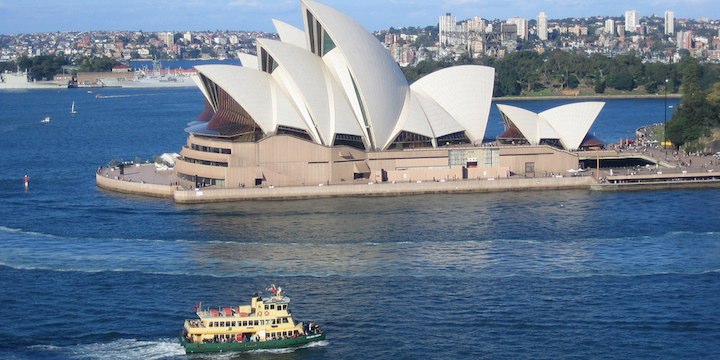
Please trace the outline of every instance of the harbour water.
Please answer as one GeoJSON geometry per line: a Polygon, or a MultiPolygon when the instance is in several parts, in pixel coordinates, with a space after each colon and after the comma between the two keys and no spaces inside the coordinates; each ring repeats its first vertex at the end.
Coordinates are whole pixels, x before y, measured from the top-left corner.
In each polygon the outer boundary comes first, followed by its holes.
{"type": "MultiPolygon", "coordinates": [[[[202,95],[196,89],[103,89],[103,99],[80,90],[0,92],[0,282],[0,359],[185,359],[177,338],[183,319],[192,317],[194,304],[218,305],[247,303],[251,294],[274,283],[282,286],[293,300],[295,318],[322,324],[328,333],[328,339],[310,348],[220,356],[252,359],[449,358],[529,359],[546,358],[716,358],[720,348],[720,224],[715,210],[720,202],[718,189],[635,192],[556,191],[179,205],[168,201],[103,192],[95,187],[94,170],[112,159],[147,159],[164,152],[179,151],[186,138],[182,128],[203,110],[202,95]],[[23,175],[31,177],[28,191],[23,186],[23,175]],[[68,114],[73,100],[79,114],[68,114]],[[39,123],[46,116],[52,116],[52,123],[39,123]]],[[[591,131],[607,142],[630,136],[638,126],[663,120],[664,99],[648,100],[610,100],[591,131]]],[[[536,112],[563,103],[555,101],[514,102],[536,112]]],[[[491,136],[501,132],[501,119],[494,108],[488,131],[491,136]]]]}

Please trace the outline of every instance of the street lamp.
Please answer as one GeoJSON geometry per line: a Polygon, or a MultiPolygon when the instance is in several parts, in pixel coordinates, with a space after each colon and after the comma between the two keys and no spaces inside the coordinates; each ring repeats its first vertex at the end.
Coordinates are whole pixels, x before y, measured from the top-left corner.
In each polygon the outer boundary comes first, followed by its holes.
{"type": "Polygon", "coordinates": [[[664,145],[662,146],[666,147],[667,145],[667,89],[669,81],[666,77],[665,81],[664,92],[664,134],[663,139],[664,145]]]}

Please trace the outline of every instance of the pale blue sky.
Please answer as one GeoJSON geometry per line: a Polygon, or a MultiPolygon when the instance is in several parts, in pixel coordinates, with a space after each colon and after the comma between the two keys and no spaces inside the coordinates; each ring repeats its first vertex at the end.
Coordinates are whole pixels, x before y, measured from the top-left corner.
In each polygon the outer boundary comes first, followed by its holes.
{"type": "MultiPolygon", "coordinates": [[[[176,31],[187,30],[250,30],[273,31],[271,19],[277,18],[300,26],[300,0],[57,0],[0,0],[0,34],[7,34],[64,31],[110,30],[176,31]]],[[[668,9],[673,10],[678,18],[701,18],[720,19],[720,7],[715,0],[650,0],[639,2],[612,0],[365,0],[323,0],[322,2],[352,16],[370,31],[392,27],[436,25],[440,15],[450,11],[460,20],[476,16],[488,19],[505,19],[515,16],[534,19],[540,11],[544,11],[550,19],[599,15],[604,16],[622,16],[626,10],[637,9],[642,17],[653,14],[662,15],[668,9]]]]}

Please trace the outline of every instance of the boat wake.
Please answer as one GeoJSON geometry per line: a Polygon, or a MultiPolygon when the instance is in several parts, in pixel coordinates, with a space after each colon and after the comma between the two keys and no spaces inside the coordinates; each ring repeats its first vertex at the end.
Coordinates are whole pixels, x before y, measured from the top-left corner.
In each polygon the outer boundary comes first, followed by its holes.
{"type": "Polygon", "coordinates": [[[63,347],[44,345],[29,346],[28,350],[31,354],[46,358],[94,359],[155,359],[153,360],[176,358],[183,356],[185,353],[177,340],[169,338],[152,341],[145,341],[134,339],[120,339],[106,343],[99,343],[75,345],[68,347],[63,347]]]}

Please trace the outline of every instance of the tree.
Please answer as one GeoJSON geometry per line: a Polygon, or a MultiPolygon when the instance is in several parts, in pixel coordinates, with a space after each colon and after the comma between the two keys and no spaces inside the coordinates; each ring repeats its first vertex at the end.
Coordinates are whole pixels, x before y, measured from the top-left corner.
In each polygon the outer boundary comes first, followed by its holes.
{"type": "Polygon", "coordinates": [[[598,79],[595,80],[594,89],[595,93],[599,94],[603,94],[604,93],[606,88],[606,84],[604,80],[598,78],[598,79]]]}
{"type": "Polygon", "coordinates": [[[689,142],[698,140],[702,136],[706,135],[709,131],[710,126],[714,124],[716,117],[711,108],[711,104],[708,100],[706,94],[702,89],[700,85],[700,80],[702,68],[696,59],[688,56],[682,59],[680,65],[683,74],[682,85],[682,99],[676,112],[668,123],[667,138],[677,146],[681,146],[689,142]]]}
{"type": "Polygon", "coordinates": [[[633,90],[635,87],[635,82],[632,75],[629,71],[625,70],[616,70],[607,75],[607,85],[613,88],[620,90],[633,90]]]}
{"type": "Polygon", "coordinates": [[[36,80],[48,80],[53,79],[55,75],[62,72],[62,66],[69,64],[68,60],[65,56],[53,55],[41,55],[30,58],[24,56],[17,58],[17,63],[21,70],[28,70],[31,79],[36,80]]]}
{"type": "Polygon", "coordinates": [[[85,72],[106,72],[111,71],[113,67],[119,64],[117,60],[104,56],[100,57],[84,57],[77,60],[78,70],[85,72]]]}
{"type": "Polygon", "coordinates": [[[519,95],[521,91],[521,87],[518,80],[518,76],[513,66],[509,62],[503,61],[499,61],[496,66],[495,75],[494,96],[519,95]]]}

